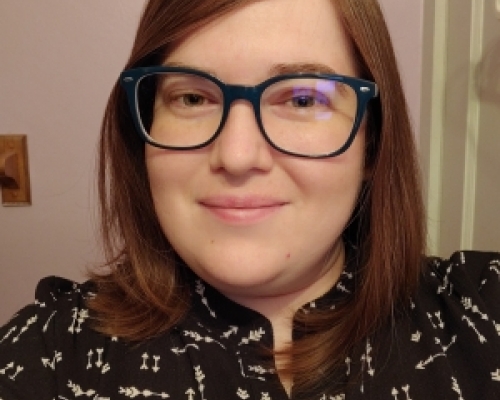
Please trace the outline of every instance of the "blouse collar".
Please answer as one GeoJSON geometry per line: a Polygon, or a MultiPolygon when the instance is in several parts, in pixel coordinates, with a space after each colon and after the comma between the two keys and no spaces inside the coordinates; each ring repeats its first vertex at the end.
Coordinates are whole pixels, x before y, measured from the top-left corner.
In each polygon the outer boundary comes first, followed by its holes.
{"type": "MultiPolygon", "coordinates": [[[[225,296],[217,290],[199,278],[194,273],[190,273],[190,279],[192,310],[198,318],[202,320],[204,325],[226,329],[229,326],[261,325],[264,320],[268,322],[266,318],[258,312],[235,302],[225,296]]],[[[355,287],[355,270],[354,263],[348,262],[344,268],[338,280],[328,292],[314,300],[304,305],[299,311],[307,313],[314,309],[321,310],[333,309],[338,304],[344,302],[353,294],[355,287]]]]}

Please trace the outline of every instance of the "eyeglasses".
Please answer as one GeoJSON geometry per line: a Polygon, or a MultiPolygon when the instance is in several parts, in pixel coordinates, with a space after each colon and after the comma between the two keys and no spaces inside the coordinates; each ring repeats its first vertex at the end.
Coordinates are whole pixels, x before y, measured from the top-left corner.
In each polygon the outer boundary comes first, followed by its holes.
{"type": "Polygon", "coordinates": [[[306,73],[279,75],[266,80],[255,86],[229,85],[209,74],[195,69],[177,67],[155,66],[126,70],[121,75],[120,80],[126,92],[132,116],[136,129],[145,142],[157,147],[175,150],[185,150],[201,148],[213,142],[222,130],[227,119],[232,103],[237,100],[247,100],[253,107],[257,123],[264,138],[275,149],[289,155],[312,158],[334,157],[347,150],[353,141],[363,118],[368,102],[379,94],[376,83],[356,78],[332,74],[306,73]]]}

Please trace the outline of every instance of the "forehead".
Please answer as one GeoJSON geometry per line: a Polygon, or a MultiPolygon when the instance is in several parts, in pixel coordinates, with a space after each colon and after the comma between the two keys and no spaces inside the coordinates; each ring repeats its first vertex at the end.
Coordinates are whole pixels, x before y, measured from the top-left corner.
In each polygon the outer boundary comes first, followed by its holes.
{"type": "Polygon", "coordinates": [[[176,44],[167,56],[166,62],[184,64],[207,70],[225,80],[237,79],[239,83],[250,83],[256,79],[266,79],[276,65],[296,64],[313,65],[321,64],[338,73],[348,75],[355,75],[355,67],[350,43],[332,0],[262,0],[248,3],[235,10],[216,19],[191,33],[176,44]]]}

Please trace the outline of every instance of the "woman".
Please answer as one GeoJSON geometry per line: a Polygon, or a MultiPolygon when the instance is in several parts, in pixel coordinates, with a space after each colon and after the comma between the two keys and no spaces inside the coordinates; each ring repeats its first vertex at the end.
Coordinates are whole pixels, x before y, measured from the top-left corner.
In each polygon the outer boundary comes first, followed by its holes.
{"type": "Polygon", "coordinates": [[[111,96],[103,123],[99,173],[103,237],[107,252],[107,270],[96,272],[84,286],[53,278],[40,282],[36,304],[21,311],[0,333],[0,399],[71,398],[274,399],[491,399],[500,397],[499,283],[500,255],[458,252],[449,260],[424,258],[424,219],[413,139],[389,36],[376,0],[215,0],[180,1],[152,0],[146,5],[129,62],[111,96]]]}

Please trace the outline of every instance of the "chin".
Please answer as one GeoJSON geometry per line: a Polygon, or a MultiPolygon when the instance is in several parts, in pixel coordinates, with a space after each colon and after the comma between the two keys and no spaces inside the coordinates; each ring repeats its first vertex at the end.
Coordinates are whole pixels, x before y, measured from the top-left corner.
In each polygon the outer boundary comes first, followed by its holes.
{"type": "Polygon", "coordinates": [[[257,261],[251,265],[239,263],[232,263],[225,261],[218,261],[214,266],[200,266],[192,268],[192,271],[202,279],[215,288],[223,293],[230,292],[254,292],[256,291],[261,292],[266,288],[275,286],[279,286],[279,282],[283,280],[284,272],[285,268],[267,267],[268,264],[261,261],[257,261]],[[259,264],[257,268],[254,265],[259,264]]]}

